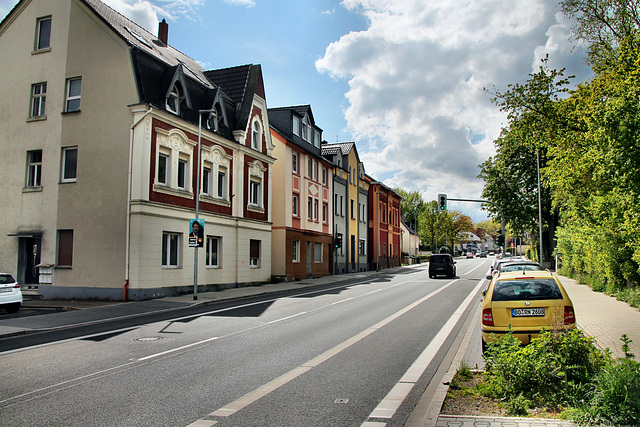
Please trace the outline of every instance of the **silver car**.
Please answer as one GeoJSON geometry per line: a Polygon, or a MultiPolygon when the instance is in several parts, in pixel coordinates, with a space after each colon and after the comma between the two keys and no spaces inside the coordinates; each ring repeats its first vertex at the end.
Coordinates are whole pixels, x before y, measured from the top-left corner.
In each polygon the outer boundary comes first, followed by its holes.
{"type": "Polygon", "coordinates": [[[20,285],[11,274],[5,273],[0,273],[0,309],[4,309],[10,313],[14,313],[18,311],[23,301],[23,298],[20,285]]]}

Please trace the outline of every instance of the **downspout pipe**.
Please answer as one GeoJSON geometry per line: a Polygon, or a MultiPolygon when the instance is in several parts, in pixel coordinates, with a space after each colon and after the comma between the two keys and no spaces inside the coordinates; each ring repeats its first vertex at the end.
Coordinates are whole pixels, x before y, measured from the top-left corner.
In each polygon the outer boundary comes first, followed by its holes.
{"type": "Polygon", "coordinates": [[[130,222],[131,218],[131,206],[133,163],[133,156],[134,134],[135,129],[139,123],[140,123],[154,110],[150,105],[149,108],[139,119],[134,122],[130,128],[129,160],[128,173],[127,198],[127,208],[126,231],[126,241],[125,248],[126,246],[125,263],[125,279],[123,293],[123,301],[128,301],[128,292],[130,277],[130,250],[131,238],[130,234],[131,226],[130,222]]]}

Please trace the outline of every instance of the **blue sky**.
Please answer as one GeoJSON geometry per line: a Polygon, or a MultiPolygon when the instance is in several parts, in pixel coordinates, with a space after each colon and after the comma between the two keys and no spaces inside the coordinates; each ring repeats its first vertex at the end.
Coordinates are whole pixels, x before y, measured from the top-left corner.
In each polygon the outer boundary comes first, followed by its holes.
{"type": "MultiPolygon", "coordinates": [[[[268,107],[310,104],[317,124],[324,131],[323,138],[329,142],[355,141],[367,173],[391,187],[420,192],[426,201],[435,200],[438,193],[446,193],[451,198],[480,199],[484,182],[477,179],[479,165],[495,152],[493,144],[506,120],[483,89],[495,86],[503,90],[511,83],[522,82],[538,68],[540,59],[549,54],[551,67],[564,68],[581,82],[590,76],[581,51],[569,39],[570,22],[565,21],[554,0],[125,0],[102,0],[152,33],[157,33],[157,22],[164,18],[169,24],[169,43],[202,64],[208,70],[251,63],[262,65],[268,107]]],[[[478,222],[487,217],[474,203],[450,202],[450,208],[462,211],[478,222]]],[[[16,5],[17,0],[0,0],[0,20],[16,5]]]]}

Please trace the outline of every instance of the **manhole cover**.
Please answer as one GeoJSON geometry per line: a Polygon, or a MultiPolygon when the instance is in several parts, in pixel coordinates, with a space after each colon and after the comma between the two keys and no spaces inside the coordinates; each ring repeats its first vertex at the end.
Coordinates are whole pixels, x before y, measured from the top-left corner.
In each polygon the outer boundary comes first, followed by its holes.
{"type": "Polygon", "coordinates": [[[339,398],[334,400],[334,403],[341,404],[345,404],[349,402],[349,399],[341,398],[339,398]]]}
{"type": "Polygon", "coordinates": [[[163,339],[160,337],[140,337],[142,338],[137,338],[133,340],[139,341],[146,342],[154,341],[157,341],[163,339]]]}

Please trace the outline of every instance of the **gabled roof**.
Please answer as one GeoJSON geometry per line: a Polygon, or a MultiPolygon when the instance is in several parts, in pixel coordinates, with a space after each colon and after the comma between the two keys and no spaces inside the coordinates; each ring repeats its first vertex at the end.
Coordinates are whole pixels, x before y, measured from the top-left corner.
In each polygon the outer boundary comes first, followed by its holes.
{"type": "Polygon", "coordinates": [[[156,36],[99,0],[81,0],[91,9],[117,34],[131,46],[160,59],[170,66],[176,66],[182,64],[186,75],[198,81],[205,86],[212,88],[213,86],[207,79],[204,74],[204,70],[198,62],[169,45],[166,45],[162,42],[156,36]]]}

